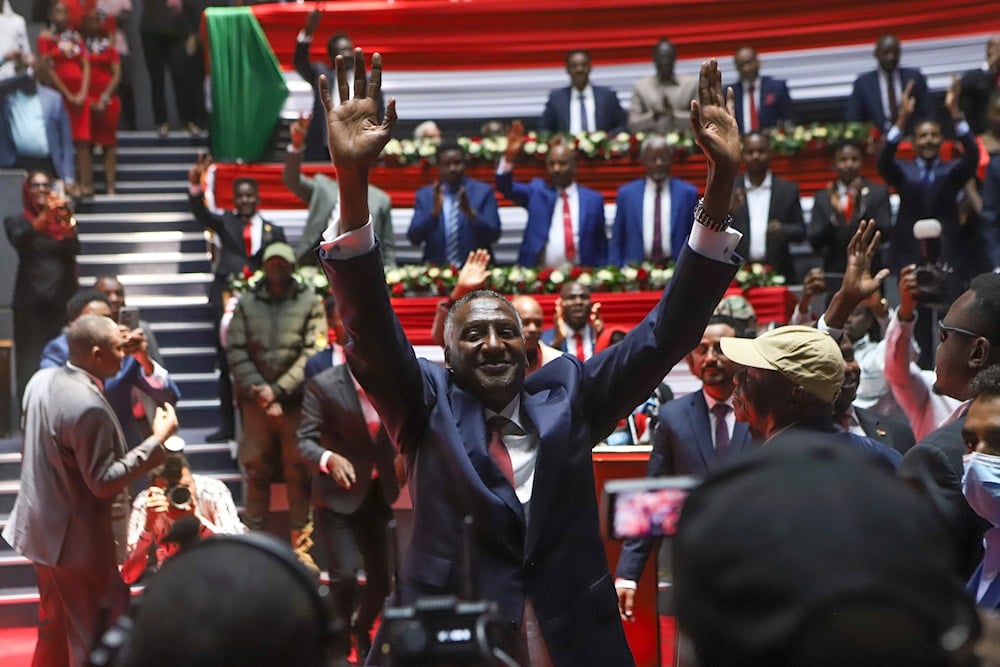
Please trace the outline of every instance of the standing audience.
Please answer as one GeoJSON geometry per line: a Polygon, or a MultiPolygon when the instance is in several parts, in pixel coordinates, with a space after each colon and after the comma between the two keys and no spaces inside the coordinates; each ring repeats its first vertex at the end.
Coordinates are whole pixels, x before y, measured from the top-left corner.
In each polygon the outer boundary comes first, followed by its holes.
{"type": "Polygon", "coordinates": [[[81,31],[85,41],[86,53],[90,66],[90,84],[87,102],[90,106],[91,125],[90,142],[85,149],[90,151],[94,145],[102,146],[106,194],[115,195],[117,160],[117,129],[121,113],[121,102],[117,93],[122,75],[120,55],[111,39],[107,24],[102,24],[102,16],[95,9],[84,14],[81,31]]]}
{"type": "Polygon", "coordinates": [[[654,46],[652,55],[656,74],[637,80],[633,86],[628,116],[628,130],[633,133],[648,132],[664,134],[691,130],[689,115],[691,101],[697,98],[697,76],[677,74],[675,70],[676,50],[670,39],[663,38],[654,46]]]}
{"type": "Polygon", "coordinates": [[[590,83],[591,59],[589,52],[577,48],[566,54],[566,71],[570,78],[570,86],[551,91],[537,126],[540,132],[577,134],[602,131],[613,135],[626,129],[626,115],[621,106],[615,90],[590,83]]]}

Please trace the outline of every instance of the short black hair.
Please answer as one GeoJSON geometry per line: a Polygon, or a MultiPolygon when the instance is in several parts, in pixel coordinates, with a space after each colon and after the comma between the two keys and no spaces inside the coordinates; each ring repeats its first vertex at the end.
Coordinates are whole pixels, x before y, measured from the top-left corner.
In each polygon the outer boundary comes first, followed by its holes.
{"type": "Polygon", "coordinates": [[[1000,362],[987,367],[976,375],[970,383],[969,388],[970,399],[974,400],[980,397],[996,397],[1000,396],[1000,362]]]}
{"type": "Polygon", "coordinates": [[[981,274],[975,277],[970,284],[969,289],[974,295],[970,303],[969,313],[973,321],[973,327],[975,331],[989,340],[996,353],[1000,352],[1000,274],[990,272],[981,274]]]}
{"type": "Polygon", "coordinates": [[[342,39],[347,39],[345,40],[351,41],[349,37],[344,33],[338,33],[331,36],[327,41],[326,46],[328,54],[329,53],[336,49],[336,42],[342,39]]]}
{"type": "Polygon", "coordinates": [[[762,138],[766,141],[769,148],[771,147],[771,135],[767,131],[760,129],[756,129],[745,133],[741,139],[741,145],[745,146],[749,139],[756,136],[762,138]]]}
{"type": "Polygon", "coordinates": [[[581,54],[586,57],[588,63],[591,62],[591,57],[590,52],[584,49],[579,48],[573,49],[567,52],[565,59],[567,65],[572,57],[577,54],[581,54]]]}
{"type": "Polygon", "coordinates": [[[435,146],[435,158],[436,158],[446,152],[451,151],[457,151],[461,153],[463,160],[467,159],[466,150],[454,140],[445,140],[435,146]]]}
{"type": "Polygon", "coordinates": [[[722,314],[713,314],[710,318],[706,326],[720,324],[728,326],[734,330],[736,338],[749,338],[746,329],[745,324],[730,316],[722,314]]]}
{"type": "Polygon", "coordinates": [[[843,137],[831,143],[831,155],[835,156],[842,150],[849,147],[854,148],[863,154],[864,154],[864,147],[859,139],[852,137],[843,137]]]}
{"type": "Polygon", "coordinates": [[[505,304],[511,311],[515,317],[523,336],[523,324],[519,313],[510,300],[503,295],[495,291],[486,289],[480,289],[467,294],[462,297],[450,306],[445,323],[444,337],[446,344],[450,341],[454,315],[460,308],[470,301],[481,298],[488,298],[495,299],[505,304]]]}
{"type": "Polygon", "coordinates": [[[71,322],[79,318],[86,306],[90,303],[96,301],[102,302],[106,304],[110,307],[110,301],[106,295],[93,287],[82,288],[69,298],[66,305],[66,312],[67,322],[71,322]]]}
{"type": "Polygon", "coordinates": [[[257,179],[245,177],[242,177],[234,179],[233,184],[233,191],[235,192],[240,186],[245,184],[251,186],[255,191],[259,192],[259,185],[257,179]]]}

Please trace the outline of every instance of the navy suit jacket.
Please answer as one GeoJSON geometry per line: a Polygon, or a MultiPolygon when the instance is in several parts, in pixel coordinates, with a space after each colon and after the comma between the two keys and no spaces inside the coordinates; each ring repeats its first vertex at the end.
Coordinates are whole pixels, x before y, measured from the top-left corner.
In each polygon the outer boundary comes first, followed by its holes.
{"type": "MultiPolygon", "coordinates": [[[[621,106],[616,93],[608,87],[592,85],[595,107],[595,128],[590,128],[590,131],[604,131],[610,134],[615,134],[626,131],[627,115],[621,106]]],[[[539,132],[568,132],[570,127],[570,112],[572,97],[572,86],[551,91],[540,119],[538,128],[539,132]]],[[[577,99],[574,109],[578,109],[579,103],[577,99]]]]}
{"type": "Polygon", "coordinates": [[[860,426],[867,436],[872,439],[894,449],[901,454],[905,454],[915,444],[915,436],[907,423],[890,418],[868,409],[855,407],[855,411],[860,426]]]}
{"type": "MultiPolygon", "coordinates": [[[[656,429],[653,435],[652,450],[648,463],[646,477],[657,477],[681,475],[703,478],[718,462],[731,460],[756,448],[747,424],[737,421],[734,426],[729,453],[724,459],[717,459],[712,440],[713,423],[702,389],[700,389],[683,397],[669,401],[660,408],[656,429]]],[[[659,538],[637,538],[627,540],[623,545],[616,573],[617,577],[637,581],[641,576],[650,553],[658,542],[659,538]]]]}
{"type": "Polygon", "coordinates": [[[456,594],[462,584],[463,518],[473,517],[473,587],[479,596],[497,602],[499,618],[515,627],[521,622],[525,597],[530,597],[554,665],[634,665],[618,614],[616,596],[601,539],[591,451],[637,405],[646,400],[670,368],[696,345],[713,310],[735,273],[737,266],[713,261],[685,249],[657,307],[620,342],[584,363],[564,355],[526,377],[520,396],[521,413],[539,440],[531,501],[526,508],[488,453],[484,406],[474,395],[455,384],[452,374],[436,363],[417,359],[390,305],[377,248],[359,257],[334,262],[320,252],[351,341],[347,351],[349,365],[377,408],[388,434],[410,462],[414,529],[401,568],[401,603],[411,603],[420,595],[456,594]]]}
{"type": "MultiPolygon", "coordinates": [[[[643,232],[643,208],[646,178],[640,178],[621,186],[618,191],[616,201],[616,212],[609,251],[609,263],[616,266],[623,266],[630,263],[640,263],[646,259],[643,232]]],[[[694,186],[678,178],[670,178],[671,211],[669,217],[669,234],[671,257],[679,255],[680,251],[685,245],[694,223],[694,210],[698,201],[698,192],[694,186]]]]}
{"type": "MultiPolygon", "coordinates": [[[[862,219],[874,218],[884,241],[891,234],[892,218],[889,193],[886,187],[864,179],[858,197],[854,203],[850,220],[845,220],[844,214],[834,208],[829,187],[816,192],[814,196],[814,204],[807,232],[808,238],[815,252],[823,257],[823,270],[832,273],[843,273],[847,265],[847,246],[862,219]]],[[[881,260],[877,257],[874,262],[876,267],[881,266],[881,260]]]]}
{"type": "MultiPolygon", "coordinates": [[[[773,127],[792,118],[792,102],[788,89],[786,81],[766,76],[760,76],[760,104],[757,110],[759,126],[762,129],[773,127]]],[[[735,104],[735,115],[741,134],[748,132],[749,128],[743,117],[743,81],[739,80],[731,86],[734,92],[735,104]]]]}
{"type": "MultiPolygon", "coordinates": [[[[513,181],[513,171],[496,174],[496,187],[503,195],[528,211],[528,220],[519,250],[517,264],[523,266],[538,266],[542,264],[555,206],[559,198],[557,190],[546,181],[536,178],[526,184],[513,181]]],[[[603,198],[601,194],[577,183],[579,198],[579,242],[577,248],[577,263],[584,266],[605,266],[608,262],[608,247],[603,198]]]]}
{"type": "Polygon", "coordinates": [[[988,165],[982,188],[983,209],[981,230],[985,243],[989,261],[994,268],[1000,267],[1000,156],[994,156],[988,165]]]}
{"type": "MultiPolygon", "coordinates": [[[[864,73],[858,76],[854,83],[851,95],[848,99],[845,119],[849,121],[872,122],[878,129],[885,130],[895,122],[895,118],[887,118],[883,108],[879,78],[885,76],[882,69],[864,73]]],[[[899,71],[902,91],[906,88],[909,81],[915,81],[912,93],[915,97],[916,107],[912,116],[914,120],[927,116],[929,111],[929,102],[927,82],[923,74],[917,69],[900,67],[899,71]]],[[[896,102],[902,103],[901,96],[896,102]]],[[[913,128],[906,128],[908,132],[913,128]]]]}
{"type": "MultiPolygon", "coordinates": [[[[1000,609],[1000,580],[994,579],[988,586],[986,591],[982,599],[976,603],[978,607],[989,610],[995,610],[1000,609]]],[[[983,574],[984,562],[980,562],[978,566],[967,584],[966,589],[972,598],[976,598],[983,574]]]]}
{"type": "MultiPolygon", "coordinates": [[[[469,252],[483,247],[492,253],[492,244],[500,237],[501,229],[496,198],[493,187],[483,182],[465,177],[458,186],[465,188],[471,209],[476,215],[470,220],[460,209],[458,215],[459,239],[459,265],[463,264],[469,252]]],[[[446,223],[444,211],[434,217],[434,185],[428,185],[417,190],[413,216],[406,236],[413,245],[424,244],[423,262],[433,264],[447,264],[446,223]]]]}
{"type": "Polygon", "coordinates": [[[905,266],[921,259],[919,244],[913,236],[913,225],[919,219],[936,217],[942,224],[941,261],[950,264],[959,278],[966,280],[985,270],[985,250],[975,228],[960,224],[955,198],[969,179],[973,177],[978,163],[979,151],[975,136],[970,131],[960,138],[964,151],[961,158],[945,162],[939,159],[932,165],[933,180],[929,187],[922,177],[922,168],[917,159],[901,160],[895,158],[899,142],[885,142],[877,160],[878,169],[885,182],[896,190],[900,198],[896,221],[889,234],[888,266],[895,275],[905,266]]]}

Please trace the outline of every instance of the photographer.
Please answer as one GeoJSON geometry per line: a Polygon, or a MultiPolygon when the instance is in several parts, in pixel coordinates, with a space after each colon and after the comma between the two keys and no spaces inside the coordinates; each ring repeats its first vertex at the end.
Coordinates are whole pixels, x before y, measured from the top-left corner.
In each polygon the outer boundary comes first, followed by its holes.
{"type": "Polygon", "coordinates": [[[185,517],[194,517],[198,522],[198,539],[214,534],[242,534],[246,529],[239,519],[231,493],[224,483],[211,477],[192,474],[189,463],[181,454],[169,456],[167,463],[149,472],[150,486],[147,492],[137,496],[133,503],[129,523],[127,544],[129,555],[122,569],[122,577],[129,585],[139,580],[152,563],[156,569],[179,549],[179,545],[169,539],[171,531],[179,520],[185,517]]]}

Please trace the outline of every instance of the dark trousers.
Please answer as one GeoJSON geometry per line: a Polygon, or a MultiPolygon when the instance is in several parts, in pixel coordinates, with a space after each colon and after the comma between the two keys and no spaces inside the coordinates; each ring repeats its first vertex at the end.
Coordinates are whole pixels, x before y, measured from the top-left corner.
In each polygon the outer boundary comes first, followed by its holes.
{"type": "Polygon", "coordinates": [[[177,110],[181,123],[194,122],[198,119],[191,87],[191,78],[187,69],[190,65],[184,46],[184,36],[162,34],[142,31],[142,46],[150,81],[154,120],[157,126],[168,122],[166,99],[165,94],[166,71],[169,67],[175,95],[177,110]]]}
{"type": "Polygon", "coordinates": [[[36,563],[34,567],[40,596],[38,638],[32,662],[32,667],[48,667],[59,665],[82,667],[88,664],[88,655],[93,643],[118,616],[126,610],[129,600],[129,589],[123,582],[113,564],[103,572],[89,568],[70,568],[45,566],[36,563]]]}
{"type": "Polygon", "coordinates": [[[19,406],[26,385],[33,374],[38,369],[42,351],[46,343],[60,334],[66,318],[65,303],[40,304],[29,308],[14,308],[14,334],[17,389],[19,406]]]}
{"type": "Polygon", "coordinates": [[[326,561],[318,564],[329,573],[330,581],[330,602],[333,622],[341,628],[351,627],[351,617],[357,609],[357,615],[353,625],[358,633],[368,633],[381,610],[390,587],[389,572],[387,526],[393,514],[378,481],[373,480],[365,499],[356,511],[349,515],[340,514],[326,508],[314,508],[315,540],[322,543],[321,552],[326,561]],[[357,572],[363,568],[366,573],[366,584],[362,590],[357,581],[357,572]]]}

